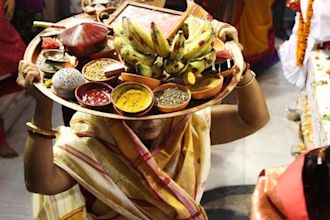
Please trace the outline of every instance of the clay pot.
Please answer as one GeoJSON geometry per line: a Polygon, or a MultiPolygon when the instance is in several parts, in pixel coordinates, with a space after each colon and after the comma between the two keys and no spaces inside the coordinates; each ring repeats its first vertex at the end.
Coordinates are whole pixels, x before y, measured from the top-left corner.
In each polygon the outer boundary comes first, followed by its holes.
{"type": "Polygon", "coordinates": [[[65,48],[68,53],[78,57],[82,57],[90,55],[97,52],[101,50],[106,46],[107,42],[107,37],[109,30],[104,25],[96,23],[81,23],[65,30],[58,36],[65,47],[65,48]]]}

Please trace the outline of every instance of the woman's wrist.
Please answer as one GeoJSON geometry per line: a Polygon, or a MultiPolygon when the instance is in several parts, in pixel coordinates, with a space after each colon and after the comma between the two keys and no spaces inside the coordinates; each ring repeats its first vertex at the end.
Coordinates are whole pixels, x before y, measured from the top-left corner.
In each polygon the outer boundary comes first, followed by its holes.
{"type": "Polygon", "coordinates": [[[254,80],[256,76],[256,74],[252,71],[251,71],[249,67],[251,66],[247,63],[246,62],[246,67],[244,71],[243,72],[242,76],[236,87],[237,88],[242,88],[247,86],[251,84],[254,80]]]}
{"type": "Polygon", "coordinates": [[[43,102],[37,101],[33,118],[32,118],[31,122],[37,126],[43,129],[47,130],[51,130],[52,126],[51,119],[52,118],[53,102],[54,101],[46,101],[41,101],[43,102]]]}
{"type": "Polygon", "coordinates": [[[52,130],[54,129],[48,130],[46,130],[37,126],[37,125],[32,122],[27,122],[26,124],[27,130],[29,134],[29,135],[33,135],[48,139],[52,139],[56,137],[56,131],[52,130]]]}

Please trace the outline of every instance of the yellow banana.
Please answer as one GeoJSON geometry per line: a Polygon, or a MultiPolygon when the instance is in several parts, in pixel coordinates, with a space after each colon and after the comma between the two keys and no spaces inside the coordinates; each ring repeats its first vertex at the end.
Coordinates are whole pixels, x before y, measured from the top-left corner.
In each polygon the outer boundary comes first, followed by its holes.
{"type": "Polygon", "coordinates": [[[184,73],[183,76],[183,80],[186,85],[194,85],[196,82],[196,77],[194,73],[190,71],[188,71],[184,73]]]}
{"type": "Polygon", "coordinates": [[[193,41],[189,41],[191,42],[189,43],[186,42],[185,47],[185,49],[183,57],[184,59],[189,60],[200,56],[201,55],[209,51],[206,51],[212,49],[212,44],[214,37],[214,33],[212,27],[211,27],[199,36],[193,41]],[[211,48],[210,46],[211,44],[211,48]]]}
{"type": "Polygon", "coordinates": [[[202,20],[193,16],[189,16],[186,21],[188,26],[188,30],[189,38],[191,38],[191,39],[196,36],[197,32],[201,26],[202,20]]]}
{"type": "Polygon", "coordinates": [[[212,66],[214,63],[216,59],[216,52],[217,51],[213,50],[212,51],[205,55],[201,57],[197,58],[189,63],[189,67],[192,72],[198,75],[199,74],[200,74],[206,69],[212,66]]]}
{"type": "Polygon", "coordinates": [[[115,49],[119,52],[121,49],[123,47],[127,45],[130,45],[128,39],[124,36],[115,36],[113,43],[115,49]]]}
{"type": "Polygon", "coordinates": [[[179,74],[185,67],[187,65],[181,61],[176,60],[172,60],[168,59],[166,61],[165,59],[164,65],[164,69],[167,73],[175,75],[179,74]]]}
{"type": "Polygon", "coordinates": [[[122,24],[122,30],[125,36],[128,38],[129,34],[128,19],[127,17],[122,17],[121,26],[122,24]]]}
{"type": "Polygon", "coordinates": [[[153,48],[153,43],[150,34],[147,32],[145,30],[139,23],[135,22],[130,19],[126,18],[127,23],[128,27],[128,38],[132,44],[132,46],[142,53],[151,54],[155,54],[155,52],[153,48]]]}
{"type": "Polygon", "coordinates": [[[137,51],[132,47],[129,45],[123,45],[120,50],[119,52],[122,58],[128,63],[132,65],[136,65],[138,63],[144,64],[149,66],[153,64],[155,60],[155,57],[152,55],[146,55],[142,54],[137,51]]]}
{"type": "Polygon", "coordinates": [[[128,23],[128,19],[127,17],[123,17],[121,22],[118,21],[117,21],[114,26],[113,24],[113,28],[116,36],[117,36],[117,32],[122,33],[121,37],[123,37],[127,38],[127,42],[136,50],[142,53],[143,53],[144,48],[139,44],[137,44],[135,40],[131,37],[128,36],[130,36],[129,31],[128,23]],[[116,23],[118,22],[118,24],[116,24],[116,23]]]}
{"type": "Polygon", "coordinates": [[[123,31],[122,21],[117,21],[113,23],[112,26],[113,31],[115,36],[121,36],[119,37],[125,36],[124,29],[123,31]]]}
{"type": "Polygon", "coordinates": [[[139,74],[146,77],[152,78],[153,74],[152,68],[149,66],[139,63],[137,64],[136,65],[136,69],[139,74]]]}
{"type": "Polygon", "coordinates": [[[181,60],[183,56],[184,52],[185,40],[184,34],[182,30],[179,30],[177,34],[175,36],[173,40],[172,44],[170,48],[170,59],[175,60],[181,60]]]}
{"type": "Polygon", "coordinates": [[[155,65],[149,66],[139,63],[136,66],[136,70],[139,74],[144,76],[146,77],[155,78],[159,78],[163,71],[162,67],[159,67],[155,65]]]}
{"type": "Polygon", "coordinates": [[[212,37],[205,46],[201,48],[201,50],[199,54],[199,57],[203,56],[209,53],[213,50],[214,46],[213,48],[213,41],[214,37],[212,37]]]}
{"type": "Polygon", "coordinates": [[[167,40],[164,35],[159,28],[154,22],[151,22],[151,36],[153,43],[153,47],[156,53],[160,56],[164,58],[168,56],[170,52],[170,49],[169,44],[167,40]]]}
{"type": "Polygon", "coordinates": [[[205,69],[205,64],[204,60],[198,60],[196,61],[191,62],[187,65],[189,65],[188,69],[195,74],[199,74],[203,72],[205,69]]]}
{"type": "Polygon", "coordinates": [[[207,20],[203,20],[196,18],[193,19],[197,19],[196,23],[193,27],[189,29],[189,36],[186,42],[186,44],[189,44],[193,42],[202,35],[202,34],[211,29],[213,29],[211,21],[207,20]],[[198,26],[196,30],[196,28],[198,22],[198,26]]]}

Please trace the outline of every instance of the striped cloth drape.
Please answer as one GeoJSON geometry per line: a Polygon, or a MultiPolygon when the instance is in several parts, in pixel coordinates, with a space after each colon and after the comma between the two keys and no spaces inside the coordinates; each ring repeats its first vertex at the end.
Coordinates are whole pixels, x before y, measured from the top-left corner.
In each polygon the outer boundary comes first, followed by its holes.
{"type": "MultiPolygon", "coordinates": [[[[75,114],[71,122],[71,129],[62,127],[54,151],[55,163],[67,172],[86,190],[94,197],[92,204],[88,209],[89,217],[97,219],[207,219],[205,212],[199,203],[202,195],[210,164],[210,140],[209,136],[210,126],[210,113],[208,109],[194,114],[166,120],[162,133],[159,138],[159,145],[150,151],[146,147],[124,121],[107,119],[80,113],[75,114]]],[[[43,219],[38,214],[47,212],[49,217],[55,209],[46,208],[38,205],[34,212],[37,219],[43,219]]],[[[56,198],[48,196],[49,200],[53,199],[53,204],[57,204],[56,198]]],[[[45,198],[47,196],[40,196],[40,200],[45,198]]],[[[39,204],[37,196],[35,200],[39,204]]],[[[73,212],[68,210],[67,214],[73,212]]]]}

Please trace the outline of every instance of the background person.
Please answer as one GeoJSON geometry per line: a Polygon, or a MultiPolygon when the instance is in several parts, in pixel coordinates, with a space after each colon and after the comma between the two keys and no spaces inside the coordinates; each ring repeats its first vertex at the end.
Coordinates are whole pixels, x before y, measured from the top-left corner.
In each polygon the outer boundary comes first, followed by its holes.
{"type": "MultiPolygon", "coordinates": [[[[15,0],[0,0],[0,61],[0,97],[20,90],[20,89],[15,82],[15,78],[17,77],[17,70],[19,61],[23,58],[25,47],[24,43],[15,29],[10,22],[13,17],[15,8],[15,0]]],[[[0,157],[15,157],[19,155],[9,146],[6,140],[4,128],[0,127],[0,157]]]]}
{"type": "Polygon", "coordinates": [[[330,147],[326,146],[308,151],[298,157],[290,165],[268,168],[262,171],[258,179],[256,187],[252,197],[251,211],[250,219],[254,220],[259,219],[277,219],[300,220],[310,219],[311,220],[325,220],[329,218],[330,210],[330,147]]]}
{"type": "Polygon", "coordinates": [[[237,28],[239,39],[244,48],[243,53],[246,62],[250,63],[252,69],[258,72],[268,68],[280,60],[279,59],[275,46],[275,39],[272,15],[272,7],[275,0],[214,0],[195,0],[195,2],[204,8],[217,20],[229,23],[237,28]]]}
{"type": "Polygon", "coordinates": [[[288,1],[291,8],[297,12],[295,20],[295,24],[293,28],[292,33],[288,41],[284,42],[282,46],[280,47],[279,52],[281,59],[284,74],[288,81],[300,88],[304,88],[307,74],[308,61],[311,51],[318,46],[325,46],[329,45],[330,37],[330,13],[329,15],[330,6],[328,0],[320,0],[316,1],[308,0],[302,0],[300,1],[288,1]]]}

